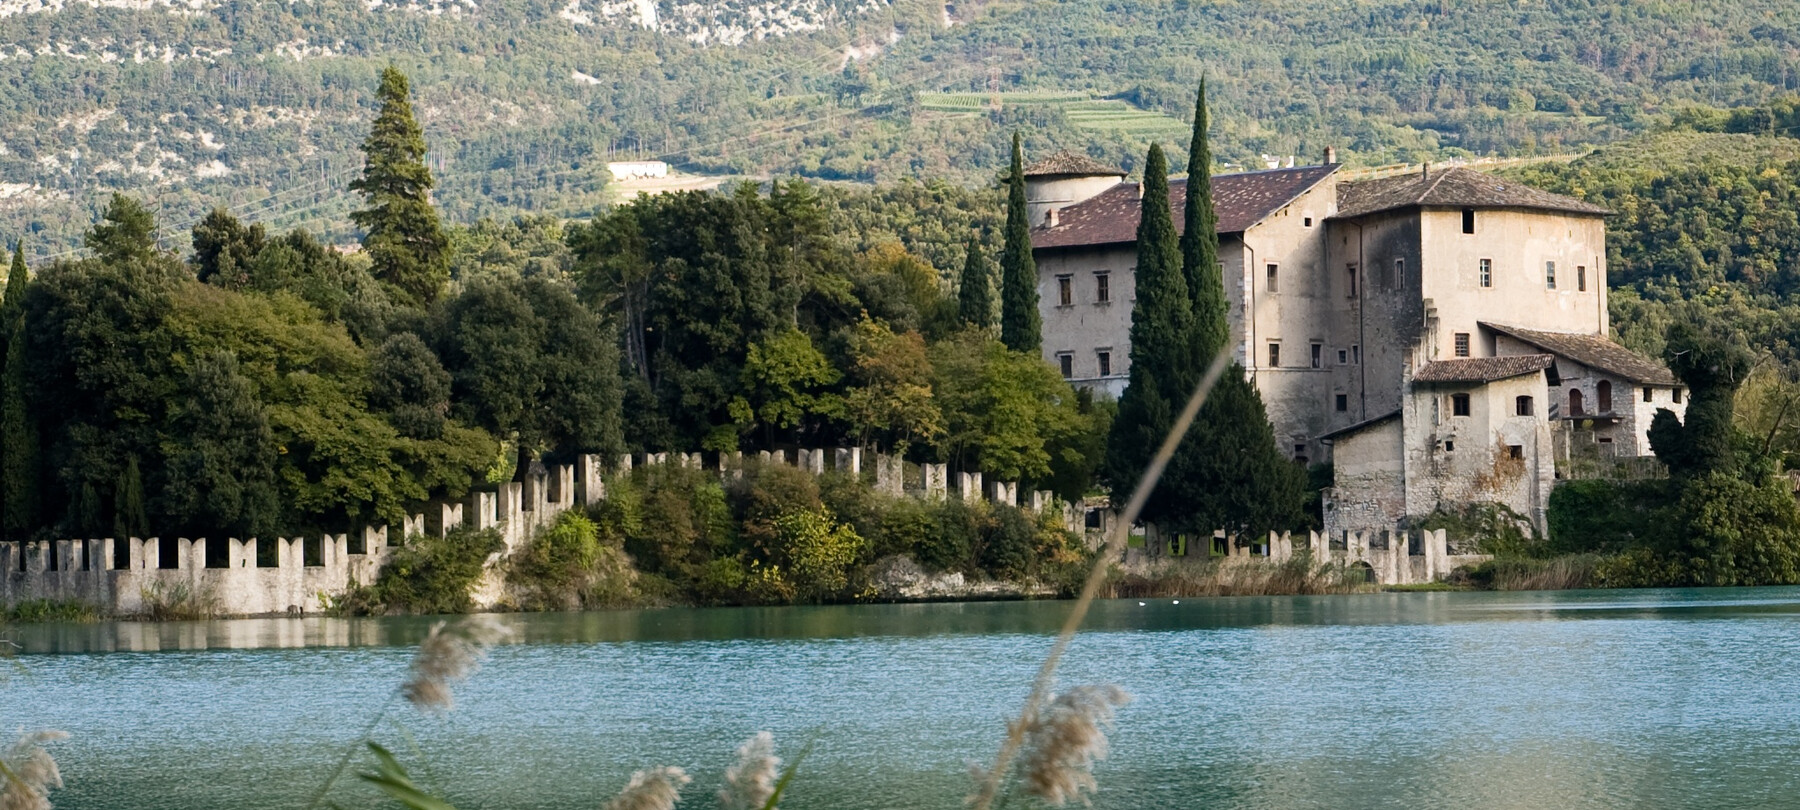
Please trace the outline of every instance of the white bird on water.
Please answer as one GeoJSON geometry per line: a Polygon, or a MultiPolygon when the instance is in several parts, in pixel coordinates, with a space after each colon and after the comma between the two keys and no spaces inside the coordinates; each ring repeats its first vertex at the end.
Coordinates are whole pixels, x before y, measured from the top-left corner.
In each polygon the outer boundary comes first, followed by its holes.
{"type": "Polygon", "coordinates": [[[1137,604],[1140,606],[1145,606],[1146,604],[1145,602],[1141,601],[1137,604]]]}

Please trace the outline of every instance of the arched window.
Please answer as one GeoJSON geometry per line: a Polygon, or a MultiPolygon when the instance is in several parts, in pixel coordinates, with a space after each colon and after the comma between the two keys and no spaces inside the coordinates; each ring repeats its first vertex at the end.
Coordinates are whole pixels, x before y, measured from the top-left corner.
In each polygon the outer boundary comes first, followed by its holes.
{"type": "Polygon", "coordinates": [[[1599,413],[1611,413],[1613,409],[1612,396],[1612,384],[1608,381],[1602,380],[1597,385],[1597,400],[1596,407],[1599,413]]]}
{"type": "Polygon", "coordinates": [[[1584,414],[1584,404],[1582,392],[1578,389],[1570,389],[1568,397],[1569,405],[1569,412],[1571,416],[1579,416],[1584,414]]]}

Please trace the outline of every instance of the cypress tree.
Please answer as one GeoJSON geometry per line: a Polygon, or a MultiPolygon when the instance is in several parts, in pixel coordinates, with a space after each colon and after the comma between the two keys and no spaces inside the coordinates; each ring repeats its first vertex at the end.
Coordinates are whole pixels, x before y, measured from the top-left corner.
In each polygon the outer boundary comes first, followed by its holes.
{"type": "Polygon", "coordinates": [[[114,493],[114,537],[122,540],[133,537],[146,537],[149,533],[149,522],[146,509],[143,482],[137,457],[133,454],[122,472],[114,493]]]}
{"type": "Polygon", "coordinates": [[[434,301],[448,278],[449,241],[428,195],[435,182],[423,159],[428,149],[409,101],[409,86],[406,76],[391,65],[383,71],[378,94],[382,106],[362,147],[366,164],[361,178],[351,183],[350,188],[363,193],[369,207],[352,213],[352,220],[366,232],[362,243],[372,262],[372,270],[376,278],[397,292],[402,300],[421,307],[434,301]]]}
{"type": "Polygon", "coordinates": [[[1008,206],[1004,237],[1004,250],[1001,261],[1002,283],[1001,340],[1008,349],[1037,355],[1041,345],[1041,317],[1038,311],[1037,274],[1030,243],[1025,194],[1021,135],[1014,133],[1008,183],[1008,206]]]}
{"type": "Polygon", "coordinates": [[[1211,155],[1207,131],[1209,122],[1205,84],[1202,79],[1197,95],[1195,115],[1188,160],[1188,180],[1181,249],[1183,273],[1193,302],[1196,348],[1201,357],[1209,359],[1225,347],[1229,339],[1228,311],[1218,257],[1217,218],[1212,199],[1211,180],[1211,155]]]}
{"type": "MultiPolygon", "coordinates": [[[[1146,162],[1140,220],[1137,235],[1136,300],[1132,312],[1129,383],[1112,426],[1104,468],[1105,477],[1119,496],[1133,487],[1169,428],[1199,370],[1188,347],[1192,328],[1191,301],[1181,269],[1181,255],[1170,208],[1166,158],[1160,145],[1151,145],[1146,162]]],[[[1155,495],[1145,508],[1144,519],[1154,522],[1168,518],[1174,505],[1155,495]]]]}
{"type": "Polygon", "coordinates": [[[23,239],[16,243],[9,272],[6,280],[4,298],[0,302],[0,340],[9,336],[11,329],[22,316],[24,291],[29,281],[29,272],[27,268],[23,250],[23,239]]]}
{"type": "Polygon", "coordinates": [[[961,274],[958,293],[959,319],[964,326],[989,330],[994,324],[992,271],[982,250],[979,236],[971,236],[968,243],[965,263],[961,274]]]}
{"type": "Polygon", "coordinates": [[[0,535],[10,539],[23,539],[38,526],[38,448],[36,427],[25,399],[25,361],[23,303],[29,279],[21,241],[16,244],[3,298],[0,302],[0,334],[5,336],[5,365],[0,377],[0,535]]]}

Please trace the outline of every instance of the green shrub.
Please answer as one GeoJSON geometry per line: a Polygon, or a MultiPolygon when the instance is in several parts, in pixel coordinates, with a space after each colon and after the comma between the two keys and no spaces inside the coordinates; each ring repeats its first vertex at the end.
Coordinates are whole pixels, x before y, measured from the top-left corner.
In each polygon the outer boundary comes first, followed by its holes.
{"type": "Polygon", "coordinates": [[[99,620],[99,612],[96,606],[77,600],[28,599],[0,611],[0,623],[92,622],[99,620]]]}
{"type": "Polygon", "coordinates": [[[877,525],[868,535],[871,541],[871,556],[877,559],[898,554],[917,558],[919,548],[926,544],[937,531],[937,523],[929,505],[916,499],[901,498],[890,501],[880,515],[877,525]]]}
{"type": "Polygon", "coordinates": [[[1715,472],[1687,483],[1675,509],[1681,520],[1672,551],[1674,563],[1686,562],[1681,578],[1692,585],[1718,586],[1793,584],[1800,581],[1800,507],[1780,477],[1760,486],[1728,474],[1715,472]]]}
{"type": "Polygon", "coordinates": [[[980,546],[981,567],[992,576],[1004,579],[1021,579],[1032,569],[1038,540],[1038,527],[1030,516],[1016,507],[1000,504],[992,507],[985,525],[980,546]]]}
{"type": "Polygon", "coordinates": [[[1564,482],[1553,490],[1547,504],[1548,541],[1546,552],[1556,554],[1583,553],[1612,553],[1638,546],[1661,543],[1666,533],[1660,526],[1659,510],[1673,500],[1672,483],[1666,480],[1636,481],[1581,480],[1564,482]]]}
{"type": "Polygon", "coordinates": [[[367,594],[353,595],[344,608],[350,612],[382,611],[424,614],[465,613],[471,609],[471,590],[481,575],[488,556],[504,549],[504,543],[498,531],[490,529],[459,528],[442,537],[423,535],[408,537],[401,546],[392,551],[377,580],[367,594]]]}
{"type": "Polygon", "coordinates": [[[1439,510],[1420,523],[1419,528],[1427,530],[1445,530],[1450,540],[1473,543],[1477,552],[1511,558],[1541,556],[1545,546],[1535,535],[1530,521],[1505,505],[1497,503],[1472,503],[1455,510],[1439,510]]]}
{"type": "Polygon", "coordinates": [[[864,552],[865,542],[849,525],[838,522],[829,512],[821,508],[816,510],[799,510],[779,516],[773,523],[777,545],[775,560],[778,565],[785,564],[781,576],[792,586],[795,597],[808,601],[823,601],[843,596],[849,585],[848,574],[864,552]]]}
{"type": "Polygon", "coordinates": [[[527,546],[514,554],[508,570],[508,578],[523,608],[535,610],[614,606],[628,603],[634,594],[634,571],[615,538],[603,538],[596,523],[577,511],[568,511],[561,514],[553,524],[538,532],[527,546]]]}
{"type": "Polygon", "coordinates": [[[935,527],[916,546],[916,561],[927,568],[940,571],[972,571],[976,569],[973,558],[976,545],[980,539],[981,515],[975,508],[959,500],[950,499],[934,505],[935,527]]]}

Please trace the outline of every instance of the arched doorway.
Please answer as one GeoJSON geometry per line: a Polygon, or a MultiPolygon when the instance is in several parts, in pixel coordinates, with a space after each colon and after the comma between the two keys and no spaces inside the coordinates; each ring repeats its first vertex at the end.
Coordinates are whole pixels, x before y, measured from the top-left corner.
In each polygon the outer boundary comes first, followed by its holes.
{"type": "Polygon", "coordinates": [[[1612,412],[1613,408],[1612,397],[1612,384],[1608,381],[1602,380],[1597,385],[1596,407],[1598,412],[1603,414],[1612,412]]]}
{"type": "Polygon", "coordinates": [[[1365,561],[1358,561],[1351,564],[1348,569],[1351,580],[1372,584],[1377,582],[1376,574],[1371,564],[1365,561]]]}
{"type": "Polygon", "coordinates": [[[1579,389],[1571,389],[1568,394],[1569,412],[1571,416],[1579,416],[1585,414],[1583,394],[1579,389]]]}

